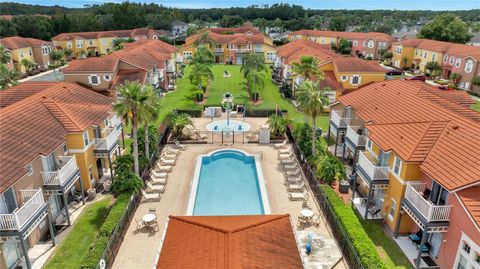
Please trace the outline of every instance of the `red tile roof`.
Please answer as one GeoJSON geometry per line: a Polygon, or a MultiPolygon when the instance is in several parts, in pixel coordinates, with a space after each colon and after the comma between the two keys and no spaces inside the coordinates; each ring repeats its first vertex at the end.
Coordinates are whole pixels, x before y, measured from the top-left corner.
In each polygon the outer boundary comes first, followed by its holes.
{"type": "Polygon", "coordinates": [[[47,45],[52,46],[51,42],[38,39],[14,36],[12,37],[1,38],[0,40],[0,44],[4,45],[6,47],[11,50],[16,49],[30,47],[40,47],[44,44],[47,45]]]}
{"type": "Polygon", "coordinates": [[[292,228],[289,215],[249,215],[241,216],[170,216],[167,230],[156,268],[168,269],[170,268],[197,269],[270,268],[303,268],[302,262],[292,228]]]}
{"type": "Polygon", "coordinates": [[[370,61],[361,59],[357,57],[352,57],[338,56],[333,59],[333,63],[336,69],[340,72],[358,72],[363,73],[367,72],[378,73],[386,73],[387,70],[379,65],[377,61],[370,61]]]}
{"type": "Polygon", "coordinates": [[[167,35],[168,32],[161,30],[157,30],[146,28],[136,28],[138,29],[124,30],[101,31],[91,32],[80,32],[62,33],[52,38],[53,41],[65,41],[79,39],[96,39],[102,37],[108,37],[123,38],[139,36],[145,36],[149,37],[155,34],[160,36],[167,35]]]}
{"type": "Polygon", "coordinates": [[[352,106],[356,115],[367,124],[372,140],[384,150],[392,150],[407,162],[420,162],[420,169],[450,191],[476,182],[480,182],[480,160],[479,156],[480,148],[480,113],[468,108],[467,93],[462,91],[449,93],[421,82],[401,80],[393,80],[368,85],[348,94],[339,97],[339,101],[346,106],[352,106]],[[460,98],[461,93],[466,96],[460,98]]]}
{"type": "MultiPolygon", "coordinates": [[[[246,34],[242,33],[226,34],[220,34],[210,31],[212,29],[208,29],[208,37],[216,43],[219,44],[230,44],[228,43],[237,44],[263,44],[265,36],[262,34],[246,34]]],[[[186,44],[190,44],[196,41],[204,32],[197,34],[187,38],[186,44]]]]}
{"type": "Polygon", "coordinates": [[[0,110],[0,142],[1,146],[0,151],[0,192],[12,185],[27,172],[25,166],[40,155],[47,155],[66,142],[65,135],[70,132],[82,132],[91,125],[98,125],[106,119],[111,108],[111,104],[113,100],[76,84],[59,82],[60,83],[44,82],[26,82],[0,92],[0,99],[6,96],[12,100],[12,96],[17,92],[27,91],[34,86],[36,93],[15,98],[15,102],[0,110]]]}
{"type": "Polygon", "coordinates": [[[475,186],[460,191],[459,190],[458,195],[461,201],[474,221],[479,229],[480,229],[480,186],[475,186]]]}
{"type": "Polygon", "coordinates": [[[118,65],[119,59],[113,55],[108,55],[100,57],[91,57],[86,59],[72,60],[68,66],[61,71],[67,74],[69,73],[86,72],[114,72],[118,65]]]}
{"type": "Polygon", "coordinates": [[[334,31],[312,30],[300,30],[290,33],[291,36],[299,35],[303,35],[315,37],[330,37],[346,39],[350,40],[355,39],[361,40],[372,39],[383,42],[392,42],[396,39],[389,35],[384,33],[374,32],[348,32],[334,31]]]}
{"type": "Polygon", "coordinates": [[[249,27],[241,26],[243,27],[227,28],[209,28],[208,31],[219,34],[239,33],[243,34],[246,33],[258,34],[262,34],[262,32],[256,28],[254,27],[249,27]]]}

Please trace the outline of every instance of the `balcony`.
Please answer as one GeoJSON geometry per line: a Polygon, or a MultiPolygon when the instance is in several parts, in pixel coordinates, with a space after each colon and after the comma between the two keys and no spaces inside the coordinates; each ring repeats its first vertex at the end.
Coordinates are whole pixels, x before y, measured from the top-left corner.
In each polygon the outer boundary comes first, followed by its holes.
{"type": "Polygon", "coordinates": [[[341,111],[332,110],[331,113],[330,123],[332,123],[336,129],[345,129],[350,122],[351,118],[344,118],[343,116],[343,112],[341,111]]]}
{"type": "Polygon", "coordinates": [[[45,172],[41,172],[43,180],[43,184],[46,186],[63,186],[67,184],[72,177],[78,170],[76,161],[75,156],[61,156],[57,158],[60,165],[60,168],[56,171],[45,172]]]}
{"type": "Polygon", "coordinates": [[[263,53],[264,52],[263,48],[256,48],[255,47],[254,52],[260,53],[263,53]]]}
{"type": "Polygon", "coordinates": [[[166,70],[166,72],[170,73],[174,73],[176,70],[175,65],[171,64],[168,64],[166,70]]]}
{"type": "Polygon", "coordinates": [[[112,150],[117,143],[118,145],[120,132],[117,128],[104,128],[106,129],[102,129],[102,138],[95,138],[94,140],[95,146],[94,150],[99,151],[108,151],[112,150]]]}
{"type": "Polygon", "coordinates": [[[47,208],[43,196],[41,189],[36,190],[22,190],[21,192],[25,202],[24,201],[23,205],[15,209],[12,213],[8,214],[0,214],[0,230],[5,231],[23,231],[27,226],[27,224],[31,223],[35,218],[39,219],[39,214],[47,208]]]}
{"type": "Polygon", "coordinates": [[[109,122],[109,126],[113,128],[117,128],[121,126],[122,125],[122,121],[121,118],[119,118],[115,112],[111,112],[108,120],[109,122]]]}
{"type": "Polygon", "coordinates": [[[238,53],[248,53],[252,51],[252,49],[250,48],[237,48],[233,50],[236,51],[238,53]]]}
{"type": "Polygon", "coordinates": [[[223,53],[224,52],[224,48],[215,48],[214,52],[217,53],[223,53]]]}
{"type": "Polygon", "coordinates": [[[449,215],[452,205],[435,205],[430,201],[424,198],[423,194],[425,190],[426,184],[424,183],[408,183],[406,188],[405,199],[408,205],[412,206],[421,214],[424,219],[428,222],[449,221],[449,215]]]}
{"type": "Polygon", "coordinates": [[[359,154],[357,166],[358,167],[358,171],[368,182],[375,181],[388,181],[389,171],[388,166],[379,166],[376,157],[370,153],[361,151],[359,154]]]}
{"type": "Polygon", "coordinates": [[[346,136],[346,140],[345,140],[348,147],[354,152],[357,147],[360,148],[364,148],[366,144],[366,135],[361,133],[363,133],[363,128],[362,128],[358,126],[350,126],[350,124],[347,128],[346,136]]]}

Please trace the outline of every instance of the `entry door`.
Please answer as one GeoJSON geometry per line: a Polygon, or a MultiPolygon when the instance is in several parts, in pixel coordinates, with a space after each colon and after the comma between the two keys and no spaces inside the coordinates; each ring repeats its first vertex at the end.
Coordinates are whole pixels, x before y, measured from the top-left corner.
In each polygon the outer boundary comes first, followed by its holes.
{"type": "Polygon", "coordinates": [[[236,64],[242,64],[242,57],[241,56],[237,56],[236,59],[236,64]]]}
{"type": "Polygon", "coordinates": [[[6,265],[7,268],[13,268],[17,261],[21,259],[22,255],[20,249],[19,243],[12,240],[11,240],[1,243],[1,248],[0,248],[4,258],[6,265]]]}
{"type": "Polygon", "coordinates": [[[389,154],[390,153],[387,153],[382,150],[380,150],[379,159],[379,166],[388,166],[389,154]]]}
{"type": "Polygon", "coordinates": [[[54,153],[52,153],[45,157],[42,157],[42,162],[44,171],[46,172],[55,171],[56,169],[55,157],[54,153]]]}
{"type": "Polygon", "coordinates": [[[430,252],[432,256],[437,257],[438,257],[438,253],[442,242],[443,236],[443,234],[441,233],[433,233],[430,238],[429,242],[431,246],[431,248],[430,252]]]}

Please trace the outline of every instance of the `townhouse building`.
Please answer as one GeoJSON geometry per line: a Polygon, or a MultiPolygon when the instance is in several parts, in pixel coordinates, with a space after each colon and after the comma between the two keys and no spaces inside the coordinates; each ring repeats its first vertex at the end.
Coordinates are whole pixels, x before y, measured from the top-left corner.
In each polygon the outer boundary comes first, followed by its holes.
{"type": "Polygon", "coordinates": [[[460,75],[458,83],[458,87],[468,91],[480,93],[480,87],[474,85],[472,82],[475,77],[480,77],[480,50],[478,47],[460,44],[424,39],[413,39],[396,42],[392,45],[393,61],[393,65],[398,68],[410,68],[417,69],[423,72],[427,71],[425,67],[428,62],[437,62],[442,68],[441,78],[448,79],[452,73],[456,73],[460,75]]]}
{"type": "Polygon", "coordinates": [[[328,45],[333,44],[337,46],[341,39],[347,40],[352,42],[352,55],[368,58],[379,59],[381,52],[390,49],[391,44],[396,39],[386,33],[370,32],[365,33],[357,32],[346,32],[332,31],[310,30],[300,30],[290,33],[288,39],[292,41],[301,39],[306,40],[310,40],[322,44],[328,45]]]}
{"type": "Polygon", "coordinates": [[[478,268],[480,248],[480,194],[480,143],[480,113],[468,108],[474,101],[466,92],[441,90],[421,82],[401,80],[392,80],[368,85],[349,94],[341,96],[338,103],[332,105],[328,136],[336,141],[330,150],[340,157],[353,160],[353,173],[350,179],[352,190],[352,203],[364,219],[381,219],[396,242],[415,268],[478,268]]]}
{"type": "Polygon", "coordinates": [[[339,96],[346,91],[350,91],[369,83],[381,81],[385,79],[386,70],[373,61],[368,61],[355,57],[339,55],[330,50],[329,45],[322,45],[313,41],[300,39],[289,43],[278,48],[278,53],[274,64],[273,79],[282,84],[292,88],[293,93],[298,88],[303,81],[303,78],[295,74],[292,69],[292,64],[300,61],[301,56],[314,56],[319,62],[319,69],[323,71],[324,77],[322,83],[322,87],[330,87],[333,91],[328,94],[332,103],[339,96]]]}
{"type": "Polygon", "coordinates": [[[79,206],[86,201],[84,191],[97,187],[102,181],[112,177],[112,162],[120,152],[120,139],[123,127],[121,121],[112,110],[112,99],[99,94],[77,84],[58,82],[26,82],[0,92],[0,142],[2,146],[0,150],[0,234],[0,268],[7,268],[32,268],[32,263],[28,255],[29,250],[39,242],[51,239],[55,245],[55,226],[71,225],[70,210],[75,203],[79,206]]]}
{"type": "Polygon", "coordinates": [[[143,84],[150,85],[156,88],[161,88],[167,90],[175,89],[177,72],[181,63],[181,57],[177,57],[177,49],[173,46],[159,40],[141,40],[131,43],[125,44],[123,49],[102,57],[92,57],[87,59],[73,60],[68,67],[62,70],[64,74],[64,78],[66,82],[74,82],[79,83],[105,95],[110,96],[116,96],[116,88],[127,81],[137,81],[143,84]]]}
{"type": "Polygon", "coordinates": [[[53,43],[57,48],[64,49],[68,48],[72,50],[75,57],[81,57],[89,53],[97,56],[107,54],[114,51],[114,39],[127,39],[131,38],[135,40],[144,40],[151,39],[156,40],[169,35],[169,32],[161,30],[157,30],[146,28],[135,28],[137,29],[125,30],[102,31],[92,32],[82,32],[62,33],[52,38],[53,43]]]}
{"type": "Polygon", "coordinates": [[[38,39],[13,36],[13,37],[0,38],[0,44],[4,45],[10,52],[11,56],[11,61],[10,65],[14,67],[17,72],[22,73],[26,73],[26,68],[21,62],[24,58],[36,64],[40,70],[47,70],[49,65],[52,61],[50,55],[50,53],[54,48],[53,44],[50,42],[38,39]]]}
{"type": "Polygon", "coordinates": [[[263,55],[266,63],[273,63],[276,55],[276,51],[271,38],[266,36],[257,29],[253,27],[239,27],[237,28],[213,28],[205,29],[197,34],[187,38],[184,45],[180,48],[180,52],[186,61],[194,55],[198,46],[203,45],[208,47],[214,55],[214,59],[216,63],[235,64],[242,64],[243,58],[245,55],[252,52],[258,54],[263,55]],[[208,44],[201,44],[204,35],[207,35],[207,39],[213,42],[208,42],[208,44]]]}

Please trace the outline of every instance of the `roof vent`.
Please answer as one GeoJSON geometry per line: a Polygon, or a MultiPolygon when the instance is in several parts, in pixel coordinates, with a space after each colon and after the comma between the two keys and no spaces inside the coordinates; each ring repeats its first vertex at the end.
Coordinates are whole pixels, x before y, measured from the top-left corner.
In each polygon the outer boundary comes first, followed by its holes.
{"type": "Polygon", "coordinates": [[[382,86],[386,86],[386,83],[382,83],[382,86]]]}
{"type": "Polygon", "coordinates": [[[40,97],[44,100],[48,98],[45,96],[40,97]]]}
{"type": "Polygon", "coordinates": [[[452,129],[455,130],[459,129],[459,126],[458,125],[454,125],[453,124],[452,129]]]}
{"type": "Polygon", "coordinates": [[[400,139],[403,139],[403,136],[401,134],[400,139]]]}

